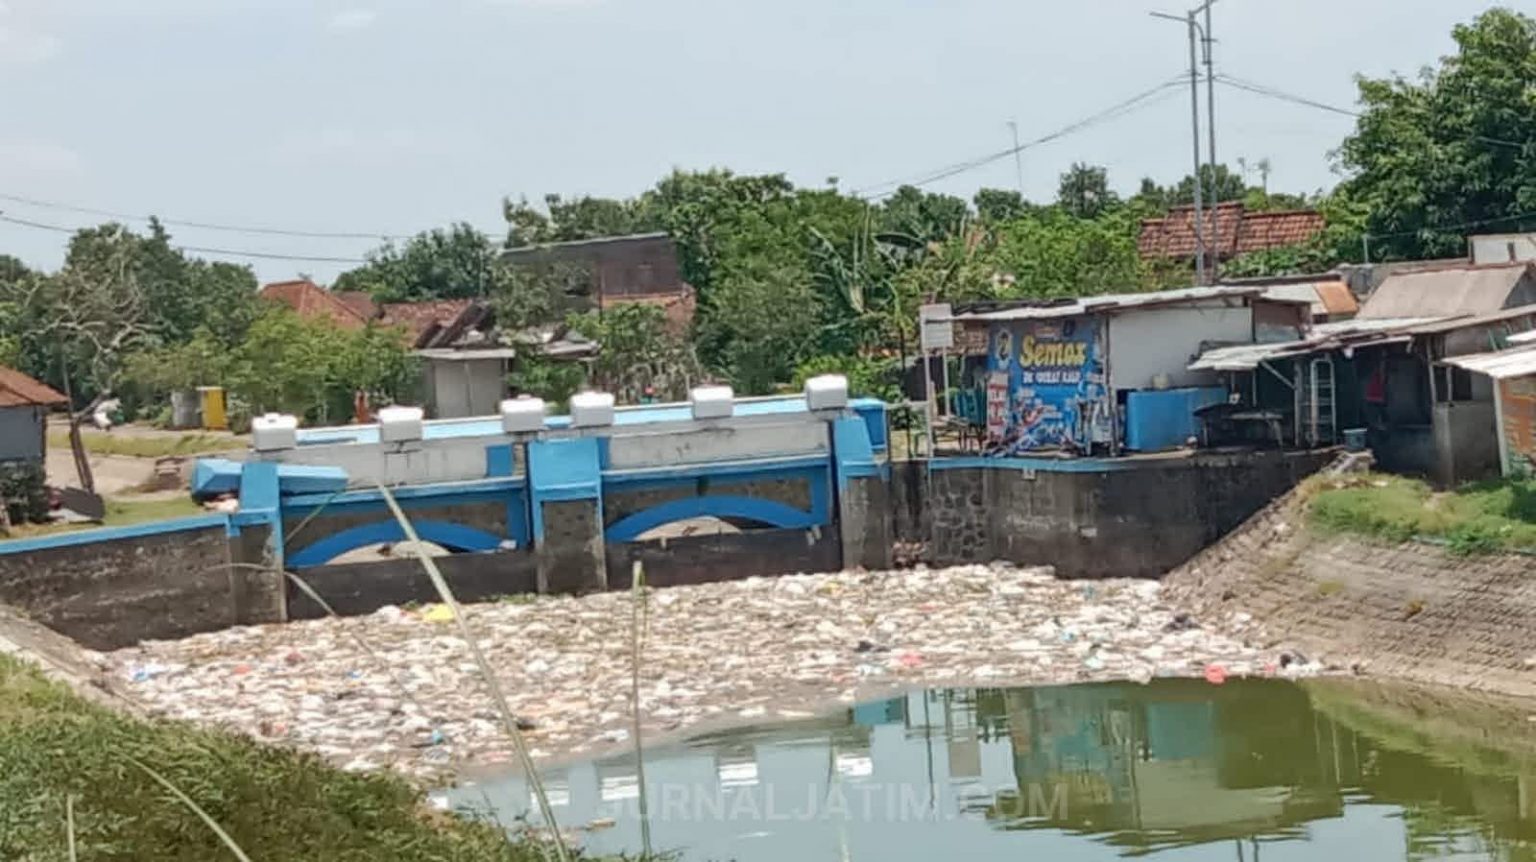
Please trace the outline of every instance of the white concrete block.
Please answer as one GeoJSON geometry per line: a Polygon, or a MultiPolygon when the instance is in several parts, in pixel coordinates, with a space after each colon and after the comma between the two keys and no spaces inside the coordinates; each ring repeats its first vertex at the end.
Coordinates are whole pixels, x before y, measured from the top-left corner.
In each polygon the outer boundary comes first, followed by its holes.
{"type": "Polygon", "coordinates": [[[845,408],[849,402],[847,377],[839,374],[828,374],[810,378],[806,381],[804,390],[809,410],[832,410],[845,408]]]}
{"type": "Polygon", "coordinates": [[[690,397],[692,408],[692,414],[695,419],[710,419],[731,417],[734,409],[734,394],[731,387],[722,385],[697,386],[691,390],[690,397]]]}
{"type": "Polygon", "coordinates": [[[391,406],[379,409],[378,414],[381,441],[387,443],[414,441],[421,440],[423,436],[424,413],[420,407],[391,406]]]}
{"type": "Polygon", "coordinates": [[[296,448],[298,419],[294,416],[274,413],[269,413],[252,419],[252,446],[257,451],[274,451],[296,448]]]}
{"type": "Polygon", "coordinates": [[[544,429],[546,405],[543,399],[531,397],[520,397],[515,399],[503,400],[500,404],[500,412],[503,430],[510,434],[535,432],[544,429]]]}
{"type": "Polygon", "coordinates": [[[573,427],[596,427],[612,425],[614,421],[615,407],[615,398],[611,393],[595,392],[583,392],[575,395],[569,400],[573,427]]]}

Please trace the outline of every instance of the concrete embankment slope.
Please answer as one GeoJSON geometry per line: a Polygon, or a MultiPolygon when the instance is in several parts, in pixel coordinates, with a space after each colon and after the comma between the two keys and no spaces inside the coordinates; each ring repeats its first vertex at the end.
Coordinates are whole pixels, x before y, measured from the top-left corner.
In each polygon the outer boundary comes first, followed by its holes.
{"type": "Polygon", "coordinates": [[[1438,546],[1414,541],[1397,545],[1355,536],[1323,534],[1307,527],[1305,485],[1261,511],[1245,525],[1166,576],[1167,599],[1207,625],[1239,630],[1255,644],[1295,647],[1308,656],[1373,675],[1524,696],[1536,694],[1536,557],[1517,555],[1457,556],[1438,546]]]}
{"type": "Polygon", "coordinates": [[[68,685],[78,694],[89,699],[133,712],[142,712],[142,704],[128,695],[104,676],[94,654],[68,638],[26,618],[10,607],[0,604],[0,654],[12,655],[38,665],[47,676],[68,685]]]}

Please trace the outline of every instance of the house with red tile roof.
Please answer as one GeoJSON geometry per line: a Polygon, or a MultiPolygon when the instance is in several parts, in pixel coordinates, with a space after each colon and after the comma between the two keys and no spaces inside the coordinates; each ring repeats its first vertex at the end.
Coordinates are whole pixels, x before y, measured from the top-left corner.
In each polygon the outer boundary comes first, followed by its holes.
{"type": "Polygon", "coordinates": [[[0,462],[13,461],[41,462],[46,452],[46,416],[49,409],[67,404],[67,397],[46,384],[12,368],[0,366],[0,462]]]}
{"type": "Polygon", "coordinates": [[[373,315],[366,309],[373,304],[369,298],[367,307],[361,306],[355,295],[344,293],[334,293],[306,278],[287,281],[271,283],[261,287],[259,295],[265,299],[286,305],[305,319],[325,318],[345,329],[360,329],[365,327],[373,315]]]}
{"type": "MultiPolygon", "coordinates": [[[[1300,210],[1248,212],[1242,202],[1228,202],[1205,210],[1200,221],[1208,258],[1225,261],[1253,252],[1279,248],[1306,242],[1320,233],[1326,224],[1323,215],[1315,210],[1300,210]]],[[[1143,259],[1194,260],[1197,246],[1193,206],[1173,207],[1164,218],[1143,219],[1138,240],[1138,252],[1143,259]]]]}

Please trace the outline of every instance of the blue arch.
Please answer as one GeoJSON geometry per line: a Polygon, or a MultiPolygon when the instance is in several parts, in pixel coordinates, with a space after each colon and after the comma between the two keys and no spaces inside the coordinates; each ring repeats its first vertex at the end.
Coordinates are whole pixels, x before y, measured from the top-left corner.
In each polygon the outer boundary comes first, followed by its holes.
{"type": "Polygon", "coordinates": [[[630,515],[605,528],[605,540],[612,542],[629,542],[651,529],[676,521],[699,517],[736,518],[755,521],[779,528],[806,528],[818,525],[821,521],[815,514],[797,509],[775,501],[741,496],[719,495],[704,495],[673,500],[630,515]]]}
{"type": "MultiPolygon", "coordinates": [[[[367,546],[405,540],[404,532],[397,521],[386,520],[356,526],[315,541],[287,558],[287,564],[296,568],[321,565],[348,551],[367,546]]],[[[414,522],[415,531],[423,541],[432,542],[454,551],[473,552],[495,550],[501,546],[503,539],[485,531],[448,522],[424,520],[414,522]]]]}

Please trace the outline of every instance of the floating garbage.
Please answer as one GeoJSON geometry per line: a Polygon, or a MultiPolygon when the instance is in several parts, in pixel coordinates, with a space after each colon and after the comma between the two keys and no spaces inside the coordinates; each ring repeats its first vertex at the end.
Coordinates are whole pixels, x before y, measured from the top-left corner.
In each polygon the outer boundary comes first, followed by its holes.
{"type": "MultiPolygon", "coordinates": [[[[1164,675],[1203,676],[1212,682],[1276,666],[1279,677],[1320,672],[1322,666],[1293,651],[1252,648],[1214,628],[1202,627],[1166,599],[1156,581],[1107,580],[1085,585],[1053,579],[1048,569],[973,565],[939,569],[765,577],[657,590],[648,604],[640,697],[645,733],[671,732],[708,722],[746,721],[771,715],[818,714],[829,706],[885,695],[893,686],[1063,684],[1084,678],[1147,681],[1164,675]]],[[[389,605],[365,616],[235,628],[174,641],[151,642],[100,657],[106,674],[132,680],[135,696],[158,715],[229,728],[316,753],[351,770],[392,768],[440,781],[452,770],[514,761],[513,747],[473,656],[445,604],[431,604],[412,611],[389,605]]],[[[581,597],[542,596],[518,603],[492,602],[467,607],[470,632],[486,655],[530,748],[549,758],[626,747],[632,735],[631,596],[620,590],[581,597]]]]}

